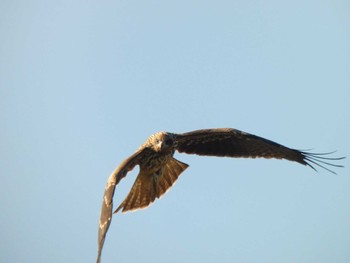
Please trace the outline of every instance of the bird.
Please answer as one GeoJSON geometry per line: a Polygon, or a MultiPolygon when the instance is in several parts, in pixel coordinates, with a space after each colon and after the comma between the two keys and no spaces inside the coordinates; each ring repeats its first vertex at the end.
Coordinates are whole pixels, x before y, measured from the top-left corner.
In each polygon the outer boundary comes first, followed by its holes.
{"type": "Polygon", "coordinates": [[[332,173],[336,173],[326,166],[343,167],[342,165],[331,163],[345,158],[346,157],[330,157],[327,155],[335,152],[323,153],[315,153],[289,148],[267,139],[232,128],[215,128],[213,129],[204,129],[183,133],[158,132],[150,136],[136,151],[136,152],[126,159],[112,172],[106,184],[102,205],[99,223],[98,238],[98,250],[97,263],[100,263],[102,250],[108,229],[111,223],[113,207],[113,197],[116,185],[136,166],[139,165],[139,173],[130,191],[126,197],[116,209],[114,213],[121,211],[123,213],[145,208],[151,205],[156,199],[161,197],[171,188],[183,171],[187,169],[189,165],[174,158],[174,152],[207,156],[227,157],[240,158],[267,158],[284,159],[302,164],[310,167],[316,171],[316,166],[320,167],[332,173]]]}

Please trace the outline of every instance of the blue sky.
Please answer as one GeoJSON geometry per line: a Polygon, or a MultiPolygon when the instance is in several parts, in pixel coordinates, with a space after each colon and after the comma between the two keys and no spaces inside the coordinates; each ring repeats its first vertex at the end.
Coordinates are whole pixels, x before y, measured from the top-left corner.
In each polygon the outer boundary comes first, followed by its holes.
{"type": "MultiPolygon", "coordinates": [[[[0,177],[0,215],[2,244],[0,248],[0,262],[94,262],[97,248],[97,226],[105,183],[109,175],[122,160],[130,155],[155,131],[185,132],[201,128],[232,127],[264,137],[293,148],[323,152],[338,150],[336,156],[349,156],[350,139],[350,5],[348,1],[96,1],[5,1],[0,2],[0,116],[1,120],[0,177]]],[[[202,262],[349,262],[350,258],[350,188],[349,158],[342,161],[345,168],[336,170],[337,176],[320,169],[318,173],[307,167],[286,161],[218,158],[177,154],[176,158],[190,165],[172,189],[145,211],[115,215],[106,240],[102,262],[202,262]]],[[[115,203],[120,204],[138,173],[136,168],[116,189],[115,203]]]]}

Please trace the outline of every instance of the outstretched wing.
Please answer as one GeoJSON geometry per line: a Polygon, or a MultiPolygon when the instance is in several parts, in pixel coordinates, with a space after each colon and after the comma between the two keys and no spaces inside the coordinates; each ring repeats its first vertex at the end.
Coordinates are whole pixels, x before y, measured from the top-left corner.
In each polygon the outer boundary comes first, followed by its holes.
{"type": "Polygon", "coordinates": [[[231,157],[256,158],[260,157],[265,158],[285,159],[307,165],[314,169],[313,164],[317,165],[333,173],[335,173],[321,164],[339,167],[343,166],[329,163],[331,161],[343,159],[343,157],[339,158],[334,158],[324,157],[325,154],[316,154],[289,148],[269,140],[231,128],[219,128],[217,129],[210,129],[198,130],[186,133],[176,135],[175,147],[178,152],[182,152],[190,154],[194,154],[210,156],[231,157]]]}
{"type": "Polygon", "coordinates": [[[113,201],[113,197],[116,185],[120,182],[121,179],[125,177],[128,172],[132,170],[135,166],[139,164],[139,162],[143,155],[144,151],[141,149],[135,153],[127,159],[121,163],[121,165],[114,170],[110,176],[107,182],[103,199],[100,217],[99,223],[98,240],[98,252],[97,263],[100,263],[101,254],[106,234],[110,225],[112,217],[113,201]]]}
{"type": "Polygon", "coordinates": [[[171,158],[164,166],[159,172],[155,173],[150,172],[144,169],[141,169],[133,186],[128,195],[125,199],[116,210],[115,213],[122,209],[122,212],[132,211],[145,208],[152,204],[156,198],[159,198],[167,192],[176,181],[181,173],[188,167],[188,165],[175,159],[176,158],[171,158]]]}

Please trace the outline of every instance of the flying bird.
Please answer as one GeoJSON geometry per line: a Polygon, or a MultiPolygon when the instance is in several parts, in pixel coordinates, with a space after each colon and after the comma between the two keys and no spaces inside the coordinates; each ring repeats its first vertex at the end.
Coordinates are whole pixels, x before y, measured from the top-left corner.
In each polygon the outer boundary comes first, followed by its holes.
{"type": "Polygon", "coordinates": [[[115,214],[119,211],[125,212],[145,208],[152,204],[156,198],[159,198],[167,192],[176,181],[180,175],[189,166],[173,157],[175,152],[208,156],[254,158],[269,158],[284,159],[297,162],[310,167],[315,170],[315,166],[323,168],[330,172],[335,173],[325,166],[343,167],[341,165],[333,164],[329,162],[343,159],[344,157],[336,158],[324,156],[330,153],[318,154],[289,148],[269,140],[231,128],[217,128],[215,129],[204,129],[181,134],[177,134],[168,132],[159,132],[152,135],[148,138],[144,144],[139,147],[137,151],[119,165],[110,176],[106,184],[99,223],[98,240],[98,252],[97,263],[100,262],[102,250],[106,235],[112,219],[113,203],[113,197],[116,185],[138,164],[140,168],[139,173],[130,191],[127,196],[114,212],[115,214]]]}

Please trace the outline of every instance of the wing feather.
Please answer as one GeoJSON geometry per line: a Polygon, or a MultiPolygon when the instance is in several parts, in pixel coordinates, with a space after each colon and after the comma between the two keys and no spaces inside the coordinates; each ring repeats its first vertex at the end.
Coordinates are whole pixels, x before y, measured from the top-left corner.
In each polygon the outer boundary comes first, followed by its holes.
{"type": "Polygon", "coordinates": [[[106,235],[111,222],[112,216],[113,202],[113,198],[116,185],[126,176],[128,172],[132,170],[135,166],[139,164],[139,160],[142,158],[144,150],[140,149],[131,156],[122,162],[120,166],[115,169],[110,176],[106,184],[102,205],[99,223],[98,240],[98,252],[97,263],[99,263],[101,258],[101,254],[106,235]]]}
{"type": "Polygon", "coordinates": [[[205,129],[177,135],[176,140],[177,143],[176,150],[181,153],[182,152],[192,154],[227,157],[251,157],[280,158],[290,158],[295,159],[296,155],[295,151],[272,141],[234,129],[226,128],[220,129],[205,129]]]}
{"type": "Polygon", "coordinates": [[[335,173],[322,165],[323,164],[339,167],[343,167],[340,165],[336,165],[328,162],[324,162],[324,160],[332,161],[344,159],[342,157],[338,158],[320,157],[325,154],[317,154],[298,150],[286,147],[270,140],[235,129],[229,128],[220,128],[216,129],[204,129],[176,135],[176,150],[181,153],[195,154],[200,155],[225,157],[262,158],[268,158],[285,159],[307,165],[314,169],[312,163],[333,173],[335,173]]]}

